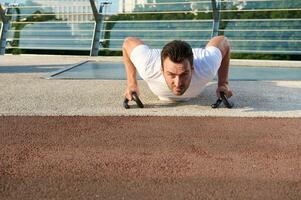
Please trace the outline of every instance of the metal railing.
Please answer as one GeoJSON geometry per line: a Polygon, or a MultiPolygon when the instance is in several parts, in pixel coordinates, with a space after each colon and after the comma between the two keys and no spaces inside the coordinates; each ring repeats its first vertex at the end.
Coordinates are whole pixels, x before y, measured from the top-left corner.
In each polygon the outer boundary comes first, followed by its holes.
{"type": "Polygon", "coordinates": [[[90,56],[96,56],[101,51],[120,51],[125,37],[132,36],[138,37],[154,48],[161,48],[170,40],[179,39],[187,41],[193,47],[205,46],[212,36],[225,35],[230,40],[233,52],[242,53],[287,54],[301,54],[301,1],[291,0],[204,0],[200,1],[194,0],[112,0],[112,5],[108,1],[102,2],[91,0],[74,0],[69,6],[67,1],[59,0],[34,0],[29,4],[10,4],[2,5],[0,9],[1,29],[1,45],[0,54],[4,54],[6,50],[13,51],[30,49],[31,50],[79,50],[90,51],[90,56]]]}

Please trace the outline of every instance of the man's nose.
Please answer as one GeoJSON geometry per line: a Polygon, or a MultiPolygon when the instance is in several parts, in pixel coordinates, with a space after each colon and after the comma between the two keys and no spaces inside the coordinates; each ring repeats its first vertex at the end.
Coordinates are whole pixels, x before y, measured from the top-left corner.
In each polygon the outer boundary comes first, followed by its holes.
{"type": "Polygon", "coordinates": [[[174,82],[175,86],[177,87],[181,87],[182,86],[182,82],[180,76],[176,76],[174,82]]]}

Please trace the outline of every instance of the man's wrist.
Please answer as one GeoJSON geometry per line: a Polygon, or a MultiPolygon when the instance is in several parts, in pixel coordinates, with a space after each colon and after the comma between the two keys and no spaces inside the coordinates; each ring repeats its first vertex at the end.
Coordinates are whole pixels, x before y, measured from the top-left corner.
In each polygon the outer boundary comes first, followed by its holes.
{"type": "Polygon", "coordinates": [[[129,81],[127,82],[128,86],[137,86],[137,81],[135,80],[133,81],[129,81]]]}
{"type": "Polygon", "coordinates": [[[227,82],[229,81],[219,81],[218,84],[218,86],[222,86],[230,84],[227,82]]]}

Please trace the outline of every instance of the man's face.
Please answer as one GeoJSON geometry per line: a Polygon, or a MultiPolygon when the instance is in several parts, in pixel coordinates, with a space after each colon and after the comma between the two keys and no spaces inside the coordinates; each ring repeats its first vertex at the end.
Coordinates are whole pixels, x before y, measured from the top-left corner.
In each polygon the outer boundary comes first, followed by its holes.
{"type": "Polygon", "coordinates": [[[192,75],[193,65],[192,67],[187,58],[181,63],[176,63],[172,62],[168,57],[163,61],[163,65],[162,68],[164,77],[168,86],[175,95],[178,96],[182,95],[188,88],[190,84],[192,75]]]}

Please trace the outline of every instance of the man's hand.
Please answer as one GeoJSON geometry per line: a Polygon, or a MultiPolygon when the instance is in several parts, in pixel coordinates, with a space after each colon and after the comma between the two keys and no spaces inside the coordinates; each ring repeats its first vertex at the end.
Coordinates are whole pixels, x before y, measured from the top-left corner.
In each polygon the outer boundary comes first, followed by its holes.
{"type": "Polygon", "coordinates": [[[124,93],[124,96],[130,101],[132,101],[133,100],[132,95],[133,92],[136,92],[138,96],[140,95],[140,91],[139,90],[138,85],[134,84],[135,85],[128,85],[124,93]]]}
{"type": "Polygon", "coordinates": [[[220,92],[224,92],[227,98],[230,98],[233,94],[227,83],[222,83],[224,84],[219,84],[217,89],[216,90],[216,94],[218,97],[219,99],[220,97],[220,92]]]}

